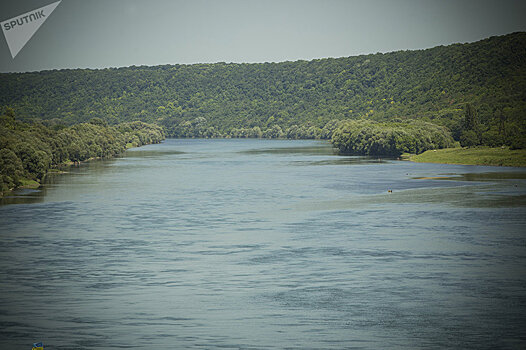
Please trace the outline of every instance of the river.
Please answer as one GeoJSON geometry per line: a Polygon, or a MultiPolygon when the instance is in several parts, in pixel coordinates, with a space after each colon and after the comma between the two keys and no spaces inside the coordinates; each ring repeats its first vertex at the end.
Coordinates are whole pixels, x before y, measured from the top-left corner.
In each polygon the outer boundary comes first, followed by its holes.
{"type": "Polygon", "coordinates": [[[329,144],[321,141],[168,139],[163,143],[129,150],[122,158],[86,163],[63,174],[50,176],[39,190],[22,190],[3,200],[0,209],[0,349],[30,349],[33,342],[43,341],[46,349],[180,349],[191,348],[214,349],[485,349],[526,347],[526,169],[430,164],[334,155],[329,144]]]}

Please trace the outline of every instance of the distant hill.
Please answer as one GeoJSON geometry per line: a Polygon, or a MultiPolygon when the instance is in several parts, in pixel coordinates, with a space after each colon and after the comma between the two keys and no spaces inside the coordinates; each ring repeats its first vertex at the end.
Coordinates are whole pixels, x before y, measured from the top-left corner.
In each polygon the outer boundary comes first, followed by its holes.
{"type": "Polygon", "coordinates": [[[137,120],[164,125],[170,135],[185,136],[183,129],[196,126],[214,136],[231,132],[235,128],[259,128],[263,130],[278,126],[284,131],[294,125],[321,129],[330,120],[365,119],[380,121],[401,121],[415,119],[436,123],[448,127],[455,138],[459,138],[466,103],[470,103],[475,109],[484,131],[496,133],[524,133],[526,121],[526,33],[521,32],[487,39],[473,43],[442,46],[424,50],[390,52],[351,57],[275,63],[241,64],[228,63],[128,67],[97,70],[89,69],[59,70],[25,73],[0,74],[0,105],[13,107],[18,118],[25,121],[40,120],[48,124],[74,124],[98,117],[112,124],[137,120]]]}

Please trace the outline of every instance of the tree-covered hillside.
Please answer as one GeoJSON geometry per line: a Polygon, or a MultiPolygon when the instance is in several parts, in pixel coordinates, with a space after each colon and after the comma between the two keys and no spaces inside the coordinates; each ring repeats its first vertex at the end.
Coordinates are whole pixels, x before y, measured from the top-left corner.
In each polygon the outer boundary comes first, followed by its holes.
{"type": "Polygon", "coordinates": [[[280,63],[238,64],[217,63],[211,64],[148,66],[96,70],[86,69],[45,71],[41,72],[0,74],[0,105],[11,106],[24,121],[40,120],[50,125],[62,124],[69,125],[98,117],[112,124],[138,120],[162,124],[171,136],[235,136],[258,137],[317,135],[329,121],[349,119],[364,119],[378,121],[417,119],[447,126],[458,141],[461,136],[465,104],[470,103],[476,112],[480,127],[480,140],[486,140],[497,134],[507,134],[502,143],[510,143],[512,138],[522,137],[526,129],[526,33],[521,32],[487,39],[474,43],[443,46],[422,50],[280,63]]]}

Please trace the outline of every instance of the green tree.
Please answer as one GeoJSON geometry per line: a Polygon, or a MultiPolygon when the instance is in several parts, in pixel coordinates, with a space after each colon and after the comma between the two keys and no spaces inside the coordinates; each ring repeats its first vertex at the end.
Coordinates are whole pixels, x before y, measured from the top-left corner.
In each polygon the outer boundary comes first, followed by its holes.
{"type": "Polygon", "coordinates": [[[480,144],[480,140],[477,134],[474,130],[466,130],[462,132],[460,140],[460,143],[462,147],[472,147],[476,146],[480,144]]]}
{"type": "Polygon", "coordinates": [[[0,170],[1,168],[0,176],[2,176],[1,183],[0,185],[2,185],[1,192],[4,192],[12,188],[20,185],[20,180],[23,176],[24,169],[21,161],[14,152],[10,149],[5,148],[0,150],[0,170]]]}
{"type": "Polygon", "coordinates": [[[474,107],[469,103],[465,106],[463,126],[460,138],[460,142],[461,146],[466,147],[471,147],[476,146],[480,144],[481,138],[480,126],[478,116],[476,111],[474,107]]]}

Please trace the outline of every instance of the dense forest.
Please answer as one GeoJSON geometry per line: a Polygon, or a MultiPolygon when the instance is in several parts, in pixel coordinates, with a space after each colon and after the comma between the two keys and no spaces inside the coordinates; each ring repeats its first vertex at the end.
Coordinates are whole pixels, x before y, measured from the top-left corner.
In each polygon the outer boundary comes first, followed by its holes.
{"type": "Polygon", "coordinates": [[[244,64],[227,63],[128,67],[124,68],[58,70],[37,72],[0,74],[0,105],[12,107],[23,121],[36,121],[51,127],[87,122],[93,118],[100,118],[110,125],[137,120],[162,125],[170,137],[258,137],[329,138],[338,121],[358,119],[385,122],[397,118],[405,122],[412,120],[434,123],[448,128],[456,140],[464,139],[464,144],[509,145],[521,146],[526,128],[526,33],[520,32],[471,43],[442,46],[424,50],[391,52],[350,57],[276,63],[244,64]],[[470,115],[476,116],[475,127],[466,133],[466,104],[472,105],[470,115]]]}
{"type": "Polygon", "coordinates": [[[58,126],[51,128],[38,123],[24,123],[16,120],[14,111],[7,107],[0,115],[0,197],[9,190],[23,185],[29,181],[39,182],[49,170],[65,164],[87,160],[93,158],[106,158],[120,154],[128,148],[153,143],[158,143],[164,139],[164,134],[161,127],[139,121],[123,123],[113,126],[108,126],[106,122],[99,118],[94,118],[86,123],[80,123],[67,127],[58,126]]]}

